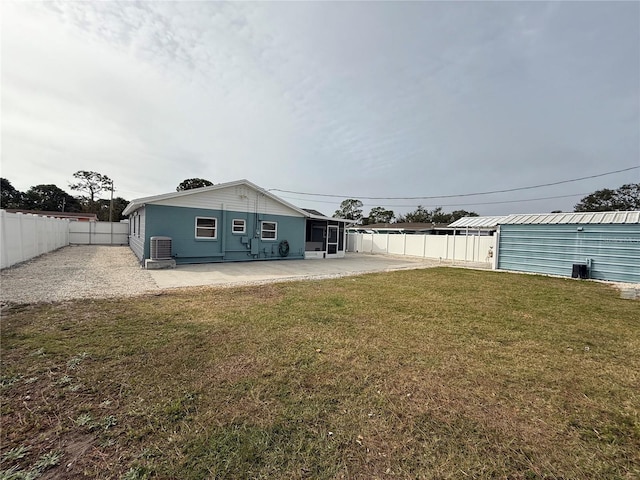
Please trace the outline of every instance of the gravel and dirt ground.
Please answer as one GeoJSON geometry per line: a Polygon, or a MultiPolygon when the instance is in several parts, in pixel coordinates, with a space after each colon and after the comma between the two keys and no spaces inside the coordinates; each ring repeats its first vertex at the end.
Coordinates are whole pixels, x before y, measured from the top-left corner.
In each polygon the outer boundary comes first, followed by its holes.
{"type": "Polygon", "coordinates": [[[137,259],[129,247],[85,245],[82,246],[69,246],[41,256],[16,266],[2,270],[0,277],[1,281],[0,287],[2,304],[46,302],[67,300],[77,298],[97,298],[134,296],[159,289],[147,270],[141,269],[137,259]]]}
{"type": "Polygon", "coordinates": [[[133,296],[166,289],[200,286],[225,286],[255,284],[306,279],[334,278],[373,272],[433,267],[443,264],[436,260],[363,254],[352,254],[343,259],[321,260],[299,260],[182,265],[175,269],[159,270],[146,270],[141,268],[139,262],[129,247],[87,245],[83,246],[69,246],[1,271],[0,298],[3,304],[17,304],[60,301],[81,298],[99,298],[133,296]]]}

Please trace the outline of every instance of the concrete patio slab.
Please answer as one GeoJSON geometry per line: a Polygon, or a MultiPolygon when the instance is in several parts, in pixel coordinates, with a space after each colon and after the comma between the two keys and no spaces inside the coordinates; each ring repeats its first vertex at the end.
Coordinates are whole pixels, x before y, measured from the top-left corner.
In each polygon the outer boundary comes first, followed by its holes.
{"type": "Polygon", "coordinates": [[[436,260],[351,253],[344,258],[315,260],[286,260],[221,263],[190,265],[180,265],[170,270],[150,270],[149,273],[160,289],[212,285],[233,285],[307,279],[331,278],[375,272],[428,268],[447,264],[436,260]]]}

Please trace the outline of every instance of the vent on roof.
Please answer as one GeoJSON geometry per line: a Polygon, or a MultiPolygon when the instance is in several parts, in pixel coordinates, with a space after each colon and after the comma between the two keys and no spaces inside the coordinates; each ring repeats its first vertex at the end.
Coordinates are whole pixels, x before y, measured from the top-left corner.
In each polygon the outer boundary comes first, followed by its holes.
{"type": "Polygon", "coordinates": [[[171,259],[172,241],[171,237],[158,236],[154,236],[150,238],[150,256],[151,260],[162,260],[171,259]]]}

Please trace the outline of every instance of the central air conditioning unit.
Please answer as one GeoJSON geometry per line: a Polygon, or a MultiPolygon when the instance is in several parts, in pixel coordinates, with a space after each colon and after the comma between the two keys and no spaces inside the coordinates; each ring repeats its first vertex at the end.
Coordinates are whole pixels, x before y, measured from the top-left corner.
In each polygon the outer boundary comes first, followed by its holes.
{"type": "Polygon", "coordinates": [[[154,236],[150,238],[150,256],[151,260],[168,260],[172,259],[172,241],[171,237],[159,236],[154,236]]]}

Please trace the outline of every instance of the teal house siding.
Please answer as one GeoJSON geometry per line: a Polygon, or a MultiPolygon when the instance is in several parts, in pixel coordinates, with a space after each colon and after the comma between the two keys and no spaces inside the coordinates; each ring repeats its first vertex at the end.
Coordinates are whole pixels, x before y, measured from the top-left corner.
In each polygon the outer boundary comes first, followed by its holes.
{"type": "Polygon", "coordinates": [[[177,264],[278,259],[303,259],[305,244],[305,218],[283,215],[211,209],[148,204],[145,208],[145,241],[144,258],[150,258],[150,238],[154,236],[166,236],[172,238],[172,254],[177,264]],[[196,238],[196,217],[212,217],[217,219],[217,230],[215,239],[196,238]],[[277,222],[277,239],[261,239],[261,221],[277,222]],[[232,228],[233,220],[245,220],[246,229],[244,233],[234,233],[232,228]],[[279,246],[284,239],[289,243],[289,253],[285,258],[280,255],[279,246]]]}
{"type": "Polygon", "coordinates": [[[584,263],[589,264],[589,277],[601,280],[640,283],[640,224],[636,223],[608,224],[602,223],[586,224],[504,224],[500,226],[498,250],[498,269],[567,276],[571,277],[573,264],[584,263]]]}

